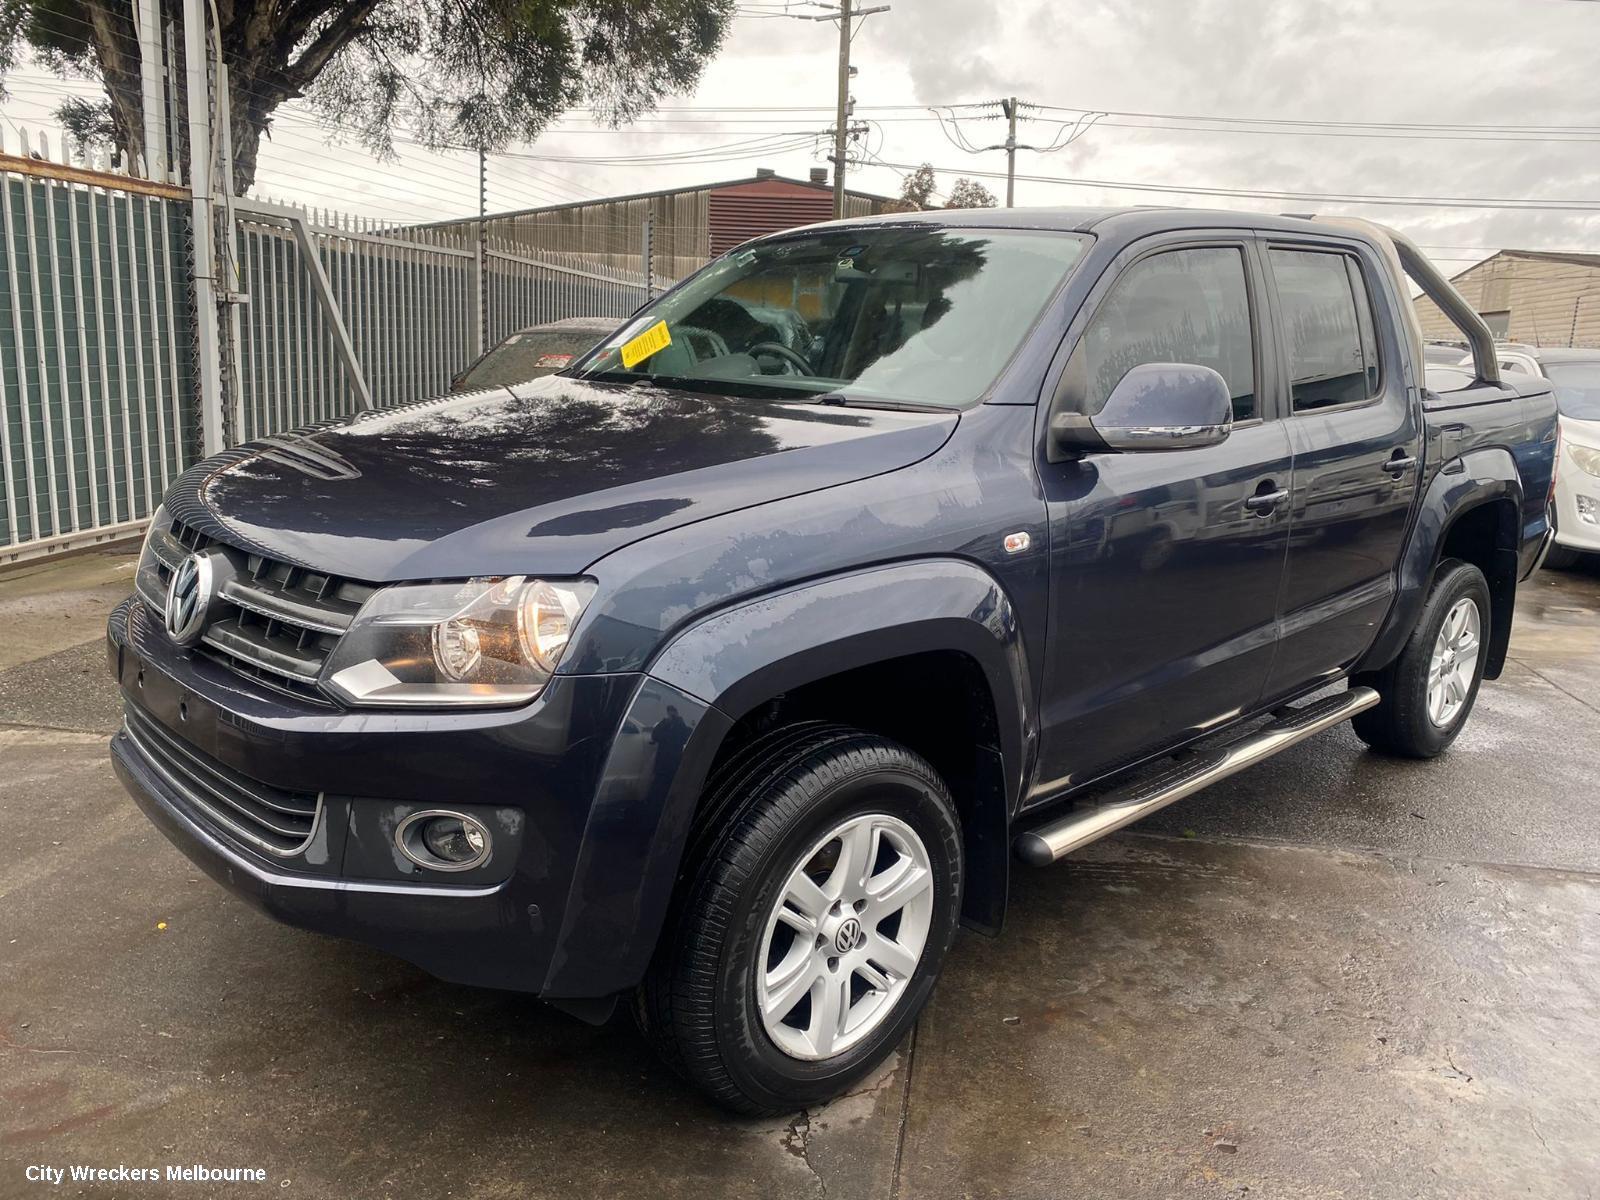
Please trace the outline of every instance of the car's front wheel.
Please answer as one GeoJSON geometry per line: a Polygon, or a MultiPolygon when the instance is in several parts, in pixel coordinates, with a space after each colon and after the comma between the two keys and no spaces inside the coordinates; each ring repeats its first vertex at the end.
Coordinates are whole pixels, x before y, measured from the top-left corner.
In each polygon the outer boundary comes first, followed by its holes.
{"type": "Polygon", "coordinates": [[[666,1060],[719,1102],[738,1111],[761,1114],[790,1111],[836,1096],[874,1069],[904,1037],[930,994],[957,925],[962,877],[961,838],[955,806],[943,781],[925,760],[891,741],[852,729],[816,724],[777,730],[735,754],[708,785],[702,830],[692,846],[683,892],[639,1001],[641,1021],[666,1060]]]}

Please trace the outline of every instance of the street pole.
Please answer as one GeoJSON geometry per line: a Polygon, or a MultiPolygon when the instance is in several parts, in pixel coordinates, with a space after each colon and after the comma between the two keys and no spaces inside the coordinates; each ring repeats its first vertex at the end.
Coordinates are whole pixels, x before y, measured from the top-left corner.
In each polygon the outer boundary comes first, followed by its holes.
{"type": "Polygon", "coordinates": [[[140,56],[142,133],[145,178],[165,182],[169,179],[161,52],[161,5],[159,0],[138,0],[132,9],[140,56]]]}
{"type": "Polygon", "coordinates": [[[486,220],[487,210],[487,158],[485,150],[481,145],[478,151],[478,177],[479,189],[477,254],[475,261],[476,289],[476,319],[475,354],[482,355],[487,347],[488,293],[488,249],[486,220]]]}
{"type": "Polygon", "coordinates": [[[1010,208],[1014,207],[1015,155],[1017,147],[1016,136],[1018,102],[1015,96],[1001,101],[1003,110],[1008,120],[1008,133],[1005,145],[1007,156],[1007,175],[1005,207],[1010,208]]]}
{"type": "Polygon", "coordinates": [[[646,301],[652,300],[654,291],[653,280],[653,211],[647,210],[643,218],[642,227],[641,257],[645,297],[646,301]]]}
{"type": "Polygon", "coordinates": [[[191,228],[198,387],[200,400],[202,454],[209,457],[225,448],[220,373],[220,342],[215,272],[216,268],[212,157],[212,97],[209,85],[206,10],[203,0],[185,0],[183,12],[189,163],[188,183],[192,198],[191,228]]]}
{"type": "Polygon", "coordinates": [[[852,0],[840,0],[838,70],[832,206],[833,219],[840,219],[844,216],[845,178],[845,165],[849,117],[850,51],[852,27],[852,0]]]}

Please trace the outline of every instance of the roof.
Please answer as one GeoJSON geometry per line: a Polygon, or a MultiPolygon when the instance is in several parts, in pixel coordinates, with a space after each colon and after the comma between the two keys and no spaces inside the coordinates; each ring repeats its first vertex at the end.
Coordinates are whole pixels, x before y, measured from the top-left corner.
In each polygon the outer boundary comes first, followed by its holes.
{"type": "MultiPolygon", "coordinates": [[[[1176,227],[1253,230],[1349,237],[1358,236],[1353,230],[1310,218],[1239,211],[1191,208],[1178,206],[1135,206],[1127,207],[1037,207],[921,210],[853,218],[807,227],[806,233],[831,226],[908,224],[955,228],[1015,228],[1087,233],[1103,228],[1132,236],[1142,232],[1158,232],[1176,227]],[[1181,215],[1181,224],[1175,225],[1175,214],[1181,215]]],[[[797,231],[788,231],[768,236],[782,237],[797,231]]]]}
{"type": "MultiPolygon", "coordinates": [[[[774,174],[758,174],[734,179],[588,199],[485,214],[484,221],[573,210],[602,204],[619,203],[727,188],[756,183],[784,183],[832,194],[832,183],[801,179],[774,174]]],[[[478,222],[479,218],[474,216],[419,224],[411,228],[442,228],[478,222]]],[[[856,198],[882,202],[893,202],[893,197],[846,187],[845,194],[856,198]]]]}
{"type": "Polygon", "coordinates": [[[1452,282],[1460,279],[1494,261],[1507,258],[1546,262],[1554,262],[1587,267],[1600,268],[1600,254],[1503,249],[1451,277],[1452,282]]]}

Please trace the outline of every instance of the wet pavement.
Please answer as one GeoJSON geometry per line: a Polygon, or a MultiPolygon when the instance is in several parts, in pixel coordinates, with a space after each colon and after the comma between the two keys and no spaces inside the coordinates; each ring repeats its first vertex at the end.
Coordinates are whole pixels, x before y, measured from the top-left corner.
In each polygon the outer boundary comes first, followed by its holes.
{"type": "Polygon", "coordinates": [[[591,1029],[521,996],[450,986],[364,948],[281,927],[230,898],[163,841],[119,790],[104,756],[117,708],[101,665],[99,622],[131,576],[127,556],[101,552],[0,579],[0,1073],[0,1196],[265,1194],[328,1197],[1166,1197],[1170,1196],[1587,1197],[1600,1186],[1600,572],[1542,573],[1524,588],[1507,674],[1484,689],[1472,725],[1445,758],[1425,765],[1372,756],[1343,728],[1307,742],[1047,871],[1017,868],[1009,925],[1001,939],[961,938],[933,1003],[895,1059],[850,1097],[793,1117],[753,1122],[725,1117],[660,1069],[626,1023],[591,1029]],[[47,1185],[26,1182],[27,1165],[196,1163],[264,1168],[266,1185],[47,1185]]]}

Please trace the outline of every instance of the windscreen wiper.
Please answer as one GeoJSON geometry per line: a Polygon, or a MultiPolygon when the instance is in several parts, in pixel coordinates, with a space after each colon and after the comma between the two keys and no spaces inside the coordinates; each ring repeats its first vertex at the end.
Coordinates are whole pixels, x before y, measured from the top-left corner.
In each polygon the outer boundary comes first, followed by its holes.
{"type": "Polygon", "coordinates": [[[952,406],[906,401],[852,397],[837,393],[830,393],[817,398],[815,403],[823,405],[858,408],[913,412],[946,413],[956,411],[952,406]]]}

